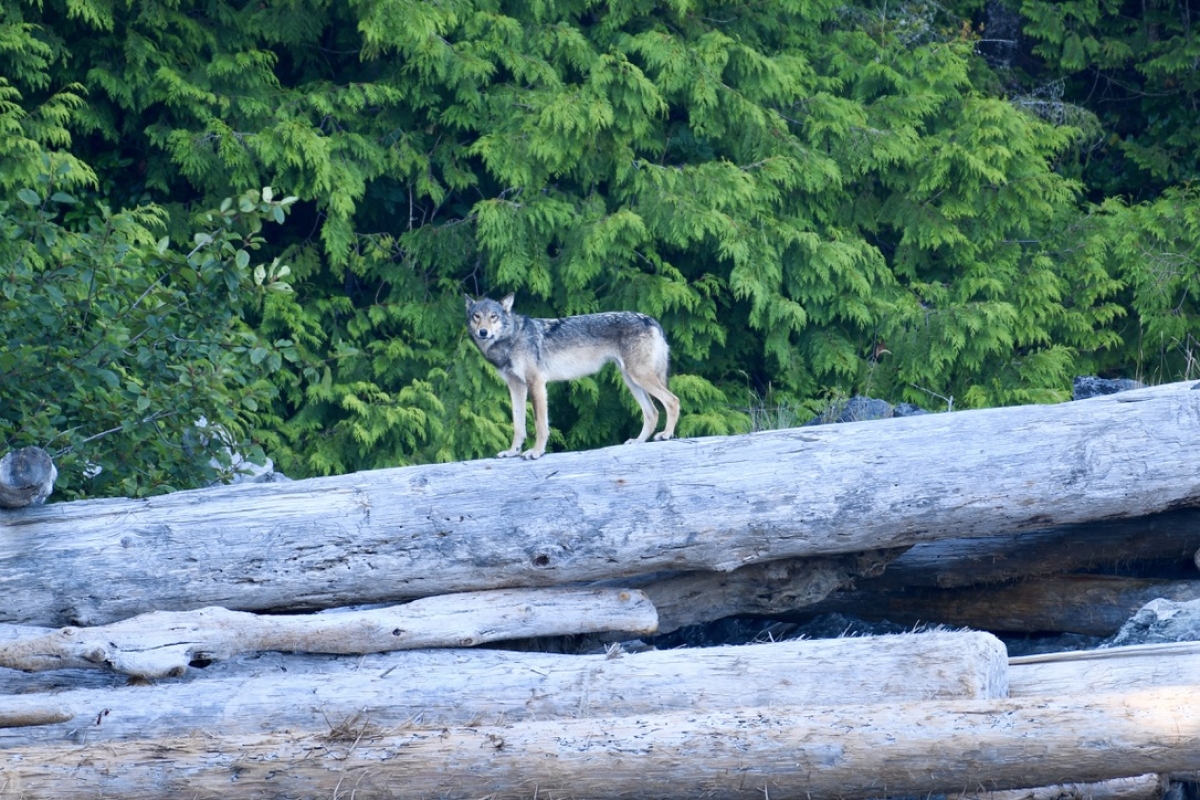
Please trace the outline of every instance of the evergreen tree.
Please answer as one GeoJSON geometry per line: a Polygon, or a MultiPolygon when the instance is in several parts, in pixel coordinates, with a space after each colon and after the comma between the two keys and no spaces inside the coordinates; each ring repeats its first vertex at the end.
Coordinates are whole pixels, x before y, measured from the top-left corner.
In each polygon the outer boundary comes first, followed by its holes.
{"type": "Polygon", "coordinates": [[[1104,273],[1121,291],[1113,297],[1123,310],[1111,326],[1116,343],[1081,363],[1091,369],[1158,382],[1196,376],[1196,310],[1192,297],[1198,270],[1200,200],[1192,187],[1200,175],[1200,76],[1194,67],[1200,51],[1195,4],[1180,0],[1072,0],[1068,2],[1013,0],[983,4],[970,1],[958,5],[962,13],[973,13],[986,31],[985,53],[1017,105],[1057,124],[1069,123],[1081,133],[1073,146],[1064,150],[1057,169],[1082,181],[1087,203],[1075,218],[1065,218],[1056,231],[1052,256],[1075,273],[1097,275],[1092,287],[1100,287],[1104,273]]]}
{"type": "MultiPolygon", "coordinates": [[[[1,48],[26,126],[58,124],[60,158],[73,158],[95,196],[121,210],[153,202],[168,212],[172,240],[182,242],[194,211],[254,187],[272,185],[298,198],[285,225],[263,231],[263,255],[289,263],[294,293],[272,292],[237,312],[266,340],[290,343],[272,380],[279,393],[253,424],[284,471],[297,476],[488,455],[508,438],[507,392],[463,336],[461,293],[517,293],[517,310],[537,317],[630,308],[660,317],[673,348],[673,389],[683,401],[682,436],[747,431],[756,403],[814,412],[831,398],[860,392],[937,407],[951,397],[957,407],[1064,399],[1076,372],[1128,361],[1130,314],[1156,313],[1146,282],[1113,257],[1134,247],[1116,222],[1132,205],[1088,206],[1090,172],[1067,168],[1097,116],[1048,115],[1012,92],[1006,73],[981,55],[983,2],[772,0],[763,3],[546,0],[529,3],[492,0],[227,3],[138,5],[99,0],[0,1],[1,48]]],[[[551,390],[554,441],[576,449],[623,441],[638,426],[636,409],[614,370],[551,390]]],[[[1049,4],[1021,3],[1031,26],[1050,15],[1049,4]]]]}

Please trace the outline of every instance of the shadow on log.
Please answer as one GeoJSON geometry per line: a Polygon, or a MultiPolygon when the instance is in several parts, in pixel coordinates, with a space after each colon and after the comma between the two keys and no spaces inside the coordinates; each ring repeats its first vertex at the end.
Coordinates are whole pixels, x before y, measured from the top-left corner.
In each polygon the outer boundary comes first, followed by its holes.
{"type": "Polygon", "coordinates": [[[1109,568],[1137,561],[1189,562],[1200,552],[1200,509],[1186,509],[1139,518],[1096,521],[1075,525],[982,538],[951,538],[917,544],[893,561],[882,576],[862,585],[867,590],[890,590],[921,586],[926,587],[953,588],[1076,571],[1109,568]]]}
{"type": "Polygon", "coordinates": [[[835,594],[805,610],[805,614],[836,612],[871,620],[884,620],[904,625],[937,624],[1011,633],[1067,632],[1097,636],[1112,636],[1145,604],[1159,598],[1186,601],[1200,599],[1200,580],[1139,579],[1100,575],[1062,575],[1021,580],[1001,585],[944,589],[917,587],[909,590],[883,591],[865,590],[835,594]]]}

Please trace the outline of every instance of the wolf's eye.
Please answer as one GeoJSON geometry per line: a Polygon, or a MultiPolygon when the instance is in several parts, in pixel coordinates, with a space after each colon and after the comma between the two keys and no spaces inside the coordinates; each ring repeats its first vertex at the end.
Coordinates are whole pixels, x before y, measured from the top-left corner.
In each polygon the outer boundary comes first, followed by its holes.
{"type": "Polygon", "coordinates": [[[494,314],[493,314],[491,315],[490,316],[490,321],[494,322],[498,320],[498,316],[494,314]]]}

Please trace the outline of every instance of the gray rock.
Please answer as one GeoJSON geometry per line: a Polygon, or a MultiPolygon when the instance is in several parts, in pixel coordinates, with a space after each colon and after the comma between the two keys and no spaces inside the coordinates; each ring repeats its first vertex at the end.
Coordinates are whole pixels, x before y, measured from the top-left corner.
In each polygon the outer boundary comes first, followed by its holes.
{"type": "Polygon", "coordinates": [[[1144,383],[1131,379],[1106,379],[1093,376],[1083,376],[1074,378],[1073,387],[1073,400],[1081,400],[1145,387],[1144,383]]]}
{"type": "Polygon", "coordinates": [[[1149,602],[1124,624],[1120,630],[1104,643],[1105,647],[1158,643],[1169,643],[1185,641],[1200,641],[1200,600],[1181,602],[1160,598],[1149,602]]]}
{"type": "Polygon", "coordinates": [[[810,421],[805,425],[818,425],[891,418],[894,414],[892,405],[886,401],[860,396],[855,396],[846,401],[834,403],[817,417],[810,421]]]}
{"type": "Polygon", "coordinates": [[[932,413],[911,403],[900,403],[893,408],[892,412],[894,417],[905,417],[922,415],[932,413]]]}

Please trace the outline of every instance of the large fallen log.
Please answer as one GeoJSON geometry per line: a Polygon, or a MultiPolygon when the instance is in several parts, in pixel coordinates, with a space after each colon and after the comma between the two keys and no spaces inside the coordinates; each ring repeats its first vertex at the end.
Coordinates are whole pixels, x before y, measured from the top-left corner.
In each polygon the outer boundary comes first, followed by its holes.
{"type": "Polygon", "coordinates": [[[509,639],[615,631],[636,635],[656,632],[657,612],[640,590],[550,588],[533,590],[494,590],[426,598],[398,606],[312,615],[258,615],[214,607],[188,612],[153,612],[95,628],[61,628],[0,643],[0,666],[29,672],[61,669],[102,668],[145,679],[182,676],[193,662],[209,662],[260,651],[359,654],[434,647],[467,647],[509,639]]]}
{"type": "MultiPolygon", "coordinates": [[[[376,730],[415,728],[435,730],[448,725],[497,724],[526,719],[607,717],[676,710],[702,713],[748,707],[793,706],[952,698],[999,699],[1007,695],[1007,660],[1003,644],[989,634],[969,632],[933,632],[911,635],[787,642],[731,647],[577,656],[485,650],[431,650],[372,655],[355,659],[271,654],[212,665],[176,681],[72,688],[51,687],[17,698],[0,695],[0,725],[7,710],[47,709],[73,718],[46,719],[37,727],[0,732],[0,749],[66,742],[98,746],[108,742],[160,737],[166,739],[194,731],[233,736],[285,730],[329,733],[335,729],[367,725],[376,730]]],[[[14,680],[0,688],[22,686],[14,680]]]]}
{"type": "Polygon", "coordinates": [[[184,795],[190,798],[354,796],[360,800],[387,797],[622,797],[799,798],[864,798],[1027,787],[1060,783],[1066,775],[1082,783],[1140,774],[1200,769],[1200,686],[1060,699],[923,701],[844,706],[771,707],[706,714],[679,712],[614,718],[522,721],[511,724],[382,731],[366,722],[317,735],[220,736],[219,732],[111,743],[98,747],[39,745],[0,752],[5,784],[0,795],[29,799],[96,795],[134,799],[184,795]]]}
{"type": "Polygon", "coordinates": [[[1067,632],[1099,636],[1113,635],[1142,606],[1157,598],[1185,601],[1200,599],[1200,580],[1140,579],[1100,575],[1061,575],[1022,580],[1006,584],[948,589],[917,587],[902,591],[876,591],[868,589],[834,594],[804,610],[809,613],[840,612],[871,620],[886,620],[903,625],[938,624],[1012,633],[1067,632]]]}
{"type": "Polygon", "coordinates": [[[1139,516],[1200,504],[1200,476],[1194,468],[1196,434],[1200,432],[1200,394],[1183,383],[1065,404],[995,409],[559,454],[534,462],[495,460],[404,468],[282,484],[239,486],[136,500],[95,501],[43,506],[0,515],[0,584],[6,587],[3,620],[39,624],[101,624],[151,610],[186,610],[212,605],[243,610],[322,608],[486,589],[610,579],[660,571],[725,570],[774,560],[896,547],[951,536],[976,536],[1102,519],[1139,516]]]}

